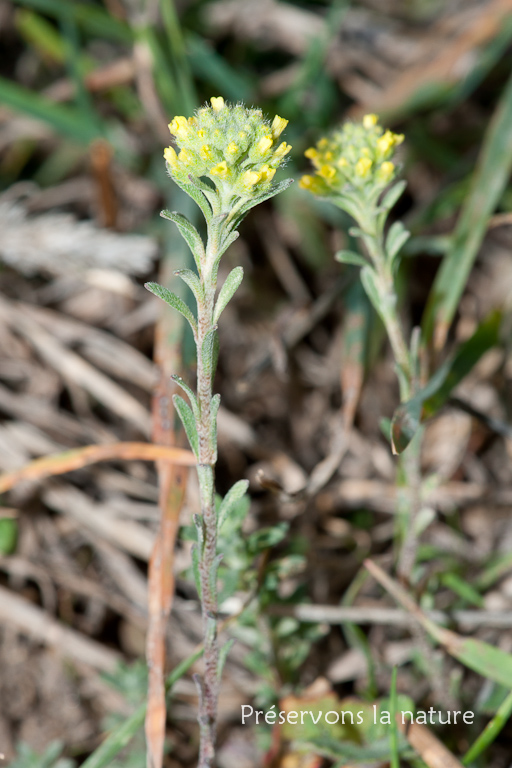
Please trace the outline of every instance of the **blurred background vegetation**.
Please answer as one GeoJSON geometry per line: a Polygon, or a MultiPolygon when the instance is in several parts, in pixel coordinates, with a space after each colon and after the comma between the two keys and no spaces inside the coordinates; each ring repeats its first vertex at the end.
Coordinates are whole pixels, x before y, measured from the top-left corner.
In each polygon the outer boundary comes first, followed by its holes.
{"type": "MultiPolygon", "coordinates": [[[[392,214],[412,230],[400,271],[402,311],[408,328],[422,324],[430,374],[479,329],[478,348],[456,365],[441,398],[430,404],[420,483],[422,537],[414,577],[415,597],[426,611],[484,610],[478,622],[457,629],[510,653],[512,593],[511,458],[512,154],[512,3],[507,0],[295,0],[0,0],[0,241],[1,279],[0,469],[7,473],[37,456],[90,443],[149,438],[163,414],[149,415],[158,374],[151,357],[166,371],[191,376],[191,347],[181,324],[160,317],[141,284],[158,272],[163,283],[188,257],[174,230],[157,216],[164,205],[193,217],[189,202],[165,175],[162,149],[171,142],[167,125],[174,115],[189,115],[213,94],[259,107],[290,120],[285,138],[293,147],[287,172],[296,179],[309,167],[302,152],[340,122],[372,112],[406,139],[399,152],[408,189],[392,214]]],[[[398,403],[398,391],[382,328],[359,287],[357,268],[333,262],[335,251],[355,246],[347,216],[293,186],[247,219],[224,267],[243,264],[247,276],[221,327],[219,492],[244,475],[251,480],[252,506],[238,509],[224,544],[226,566],[222,574],[225,614],[235,612],[254,588],[260,596],[232,631],[239,641],[226,667],[219,766],[387,765],[399,757],[383,732],[334,729],[319,743],[317,733],[300,733],[301,749],[292,729],[240,729],[240,704],[255,699],[259,706],[350,708],[349,696],[390,709],[391,667],[400,666],[397,687],[403,705],[476,710],[475,726],[434,729],[440,741],[462,758],[490,718],[495,725],[489,749],[469,753],[465,765],[508,768],[512,749],[507,688],[464,656],[461,665],[400,624],[374,622],[372,607],[395,606],[364,573],[362,560],[371,554],[390,569],[401,541],[400,513],[405,483],[384,435],[398,403]],[[328,609],[307,617],[296,610],[311,603],[326,608],[352,604],[367,612],[359,624],[329,618],[328,609]]],[[[92,754],[103,729],[122,721],[144,696],[144,667],[116,667],[144,656],[146,565],[158,521],[155,470],[142,462],[76,471],[62,480],[12,490],[0,517],[0,586],[18,600],[1,614],[0,749],[13,766],[67,766],[92,754]],[[76,633],[67,642],[48,639],[38,623],[43,617],[76,633]],[[26,601],[40,612],[23,619],[26,601]],[[102,516],[116,523],[109,531],[98,521],[102,516]]],[[[169,627],[169,668],[186,658],[199,638],[187,529],[197,496],[192,480],[180,516],[183,537],[176,551],[177,594],[169,627]]],[[[194,686],[189,678],[181,679],[169,709],[168,767],[195,764],[194,686]]],[[[140,736],[118,765],[143,765],[144,745],[140,736]]],[[[400,743],[403,765],[425,765],[404,739],[400,743]]]]}

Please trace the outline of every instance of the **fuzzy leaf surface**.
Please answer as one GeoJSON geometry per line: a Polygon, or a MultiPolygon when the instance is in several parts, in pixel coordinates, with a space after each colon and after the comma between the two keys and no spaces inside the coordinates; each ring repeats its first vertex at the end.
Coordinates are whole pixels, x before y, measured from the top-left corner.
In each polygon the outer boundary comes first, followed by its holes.
{"type": "Polygon", "coordinates": [[[357,266],[365,267],[368,263],[366,259],[361,255],[355,252],[347,250],[341,250],[336,253],[334,257],[336,261],[340,263],[357,266]]]}
{"type": "Polygon", "coordinates": [[[243,276],[243,268],[239,266],[233,269],[228,275],[220,291],[215,307],[213,321],[216,325],[222,312],[225,308],[242,282],[243,276]]]}
{"type": "Polygon", "coordinates": [[[145,283],[145,288],[152,293],[166,302],[170,306],[179,312],[189,323],[195,335],[197,329],[197,325],[196,320],[188,306],[176,295],[166,288],[157,283],[151,282],[145,283]]]}
{"type": "Polygon", "coordinates": [[[199,456],[199,441],[197,431],[196,423],[192,409],[180,395],[173,395],[173,401],[174,405],[182,422],[191,447],[197,459],[199,456]]]}
{"type": "Polygon", "coordinates": [[[203,241],[199,233],[192,223],[183,215],[177,212],[163,210],[160,215],[176,224],[182,236],[187,243],[194,257],[199,273],[201,272],[201,264],[205,258],[205,250],[203,241]]]}
{"type": "Polygon", "coordinates": [[[221,503],[218,513],[218,529],[220,530],[223,524],[236,504],[246,494],[249,484],[249,480],[240,480],[234,484],[225,496],[221,503]]]}

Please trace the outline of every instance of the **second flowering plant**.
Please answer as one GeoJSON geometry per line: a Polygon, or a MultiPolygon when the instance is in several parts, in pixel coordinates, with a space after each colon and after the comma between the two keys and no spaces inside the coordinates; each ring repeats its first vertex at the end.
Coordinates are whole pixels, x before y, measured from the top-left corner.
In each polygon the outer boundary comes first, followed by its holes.
{"type": "Polygon", "coordinates": [[[164,154],[170,176],[199,206],[206,220],[207,238],[205,243],[196,228],[181,213],[165,211],[161,214],[175,223],[192,251],[197,271],[183,269],[175,272],[193,292],[197,309],[196,314],[176,295],[166,287],[150,282],[146,287],[182,314],[191,326],[197,352],[197,387],[195,393],[180,377],[174,377],[189,401],[175,394],[174,403],[196,458],[200,490],[201,514],[194,517],[197,539],[193,554],[198,592],[201,600],[204,638],[204,677],[198,682],[199,694],[200,754],[199,768],[210,768],[214,761],[219,683],[222,666],[217,637],[217,571],[221,556],[217,552],[217,534],[233,506],[246,492],[248,483],[244,480],[237,482],[225,496],[218,512],[215,503],[215,466],[217,459],[217,416],[221,396],[212,393],[218,353],[217,324],[222,312],[241,283],[243,271],[240,265],[231,270],[217,295],[218,266],[222,255],[238,236],[237,227],[251,208],[282,191],[291,183],[290,179],[275,184],[274,175],[292,147],[279,138],[288,122],[276,115],[272,122],[267,121],[260,110],[226,104],[222,97],[212,97],[210,106],[203,107],[192,117],[176,116],[168,126],[177,144],[167,148],[164,154]]]}

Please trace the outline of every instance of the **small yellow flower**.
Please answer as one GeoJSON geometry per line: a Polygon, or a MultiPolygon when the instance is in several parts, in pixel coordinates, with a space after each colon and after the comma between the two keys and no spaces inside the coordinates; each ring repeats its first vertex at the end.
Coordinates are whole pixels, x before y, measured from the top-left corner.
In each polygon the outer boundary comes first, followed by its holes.
{"type": "Polygon", "coordinates": [[[377,147],[379,151],[383,154],[385,154],[394,147],[395,143],[395,135],[391,131],[387,130],[377,141],[377,147]]]}
{"type": "Polygon", "coordinates": [[[276,115],[273,120],[271,128],[272,132],[272,136],[274,140],[278,138],[283,131],[287,125],[289,121],[276,115]]]}
{"type": "Polygon", "coordinates": [[[193,127],[194,126],[196,126],[198,121],[196,117],[193,116],[188,118],[188,124],[193,127]]]}
{"type": "Polygon", "coordinates": [[[182,149],[178,155],[178,159],[181,163],[185,165],[189,165],[193,163],[194,159],[193,155],[186,149],[182,149]]]}
{"type": "Polygon", "coordinates": [[[173,168],[177,168],[178,164],[178,158],[176,153],[173,147],[170,146],[164,149],[164,157],[167,163],[173,168]]]}
{"type": "Polygon", "coordinates": [[[231,142],[227,147],[226,151],[230,154],[234,155],[235,154],[239,151],[239,147],[238,146],[235,142],[231,142]]]}
{"type": "Polygon", "coordinates": [[[283,159],[286,154],[291,150],[292,146],[283,141],[274,153],[273,158],[275,160],[279,160],[283,159]]]}
{"type": "Polygon", "coordinates": [[[183,116],[176,116],[171,122],[168,127],[169,127],[170,132],[178,137],[183,138],[188,134],[189,128],[187,119],[183,116]]]}
{"type": "Polygon", "coordinates": [[[319,194],[326,190],[323,187],[323,182],[317,177],[313,177],[309,175],[304,175],[299,181],[299,187],[310,192],[314,194],[319,194]]]}
{"type": "Polygon", "coordinates": [[[211,97],[211,99],[210,99],[213,110],[218,111],[219,111],[225,107],[225,103],[224,98],[220,96],[221,97],[211,97]]]}
{"type": "Polygon", "coordinates": [[[205,135],[205,131],[203,129],[199,129],[197,132],[197,137],[203,139],[205,135]]]}
{"type": "Polygon", "coordinates": [[[200,153],[199,153],[202,158],[206,160],[210,160],[214,159],[212,151],[210,146],[205,144],[206,145],[202,145],[200,149],[200,153]]]}
{"type": "Polygon", "coordinates": [[[319,175],[327,180],[331,179],[336,175],[336,171],[332,165],[327,165],[327,164],[322,166],[318,172],[319,175]]]}
{"type": "Polygon", "coordinates": [[[252,187],[260,181],[262,177],[262,173],[253,171],[246,171],[242,179],[244,186],[248,187],[252,187]]]}
{"type": "Polygon", "coordinates": [[[367,176],[370,170],[372,165],[372,161],[367,157],[363,157],[358,160],[355,167],[356,174],[362,177],[367,176]]]}
{"type": "Polygon", "coordinates": [[[363,127],[367,130],[371,129],[373,127],[377,124],[378,120],[378,116],[374,114],[368,114],[363,117],[363,127]]]}
{"type": "Polygon", "coordinates": [[[267,181],[271,181],[276,172],[276,169],[272,168],[271,168],[266,164],[264,164],[261,168],[260,172],[261,174],[261,180],[265,182],[267,181]]]}
{"type": "Polygon", "coordinates": [[[395,170],[395,166],[392,162],[386,161],[380,167],[378,172],[380,177],[383,181],[387,181],[391,179],[393,175],[395,170]]]}
{"type": "Polygon", "coordinates": [[[258,143],[257,147],[258,151],[262,154],[266,153],[273,145],[273,141],[272,136],[267,135],[262,138],[258,143]]]}
{"type": "Polygon", "coordinates": [[[317,149],[313,147],[309,147],[304,153],[305,157],[312,160],[318,158],[319,154],[317,149]]]}
{"type": "Polygon", "coordinates": [[[326,139],[328,138],[323,137],[318,141],[317,145],[320,150],[325,149],[329,146],[329,141],[326,139]]]}
{"type": "Polygon", "coordinates": [[[346,158],[342,157],[338,160],[337,164],[340,169],[346,168],[349,164],[346,158]]]}
{"type": "Polygon", "coordinates": [[[210,169],[209,173],[214,176],[218,176],[219,178],[224,179],[228,176],[229,170],[226,161],[222,161],[215,166],[210,169]]]}
{"type": "Polygon", "coordinates": [[[308,175],[304,175],[299,181],[299,186],[301,189],[310,190],[313,184],[314,180],[313,176],[308,175]]]}

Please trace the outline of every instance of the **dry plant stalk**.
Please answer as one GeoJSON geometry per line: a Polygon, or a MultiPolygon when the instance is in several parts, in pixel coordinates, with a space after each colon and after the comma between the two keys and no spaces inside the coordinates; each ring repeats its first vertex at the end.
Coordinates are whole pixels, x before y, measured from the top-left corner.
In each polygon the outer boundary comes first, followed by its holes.
{"type": "Polygon", "coordinates": [[[271,124],[263,117],[261,110],[228,105],[222,97],[212,97],[210,106],[203,107],[191,118],[176,116],[168,126],[180,151],[168,146],[164,154],[170,176],[199,206],[206,220],[207,240],[205,245],[196,228],[180,213],[164,211],[162,215],[176,224],[194,256],[197,272],[186,269],[176,271],[193,293],[197,308],[197,315],[176,295],[166,288],[155,283],[148,283],[146,287],[183,315],[191,327],[197,351],[197,385],[196,394],[179,376],[172,377],[188,396],[189,404],[177,394],[173,400],[196,458],[200,490],[201,514],[194,517],[197,539],[193,552],[197,588],[201,599],[204,637],[204,677],[196,679],[199,695],[200,753],[199,768],[210,768],[214,762],[220,677],[227,646],[220,651],[217,636],[217,571],[221,556],[217,552],[217,533],[232,507],[246,492],[248,483],[244,479],[234,484],[217,511],[215,496],[215,466],[217,459],[217,415],[221,396],[212,393],[218,353],[217,325],[221,314],[241,283],[244,270],[236,266],[228,275],[217,296],[217,276],[221,256],[238,236],[237,227],[250,209],[286,188],[292,180],[275,184],[272,179],[291,148],[286,142],[276,142],[288,122],[277,115],[271,124]]]}

